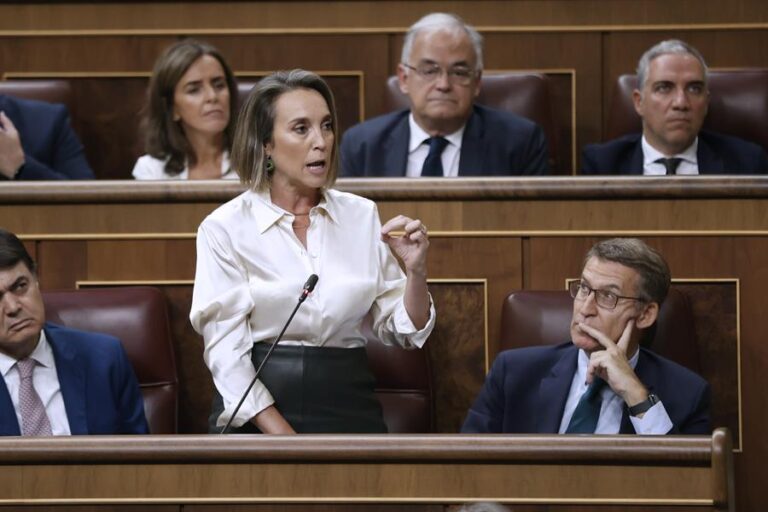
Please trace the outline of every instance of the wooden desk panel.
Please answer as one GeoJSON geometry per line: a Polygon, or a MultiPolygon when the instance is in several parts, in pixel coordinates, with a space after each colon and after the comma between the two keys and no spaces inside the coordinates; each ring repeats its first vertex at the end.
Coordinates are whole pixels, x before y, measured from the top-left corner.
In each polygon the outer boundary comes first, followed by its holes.
{"type": "Polygon", "coordinates": [[[307,435],[297,437],[246,435],[210,436],[119,436],[22,439],[0,439],[0,482],[0,505],[77,505],[291,503],[393,503],[443,504],[490,500],[513,504],[574,504],[579,505],[706,506],[729,511],[730,451],[727,431],[718,431],[710,437],[564,436],[439,436],[371,435],[367,436],[307,435]]]}

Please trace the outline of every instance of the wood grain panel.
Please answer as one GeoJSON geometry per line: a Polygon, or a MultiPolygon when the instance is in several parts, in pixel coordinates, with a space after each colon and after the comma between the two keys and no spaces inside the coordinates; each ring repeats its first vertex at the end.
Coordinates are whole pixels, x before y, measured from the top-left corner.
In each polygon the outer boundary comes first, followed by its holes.
{"type": "Polygon", "coordinates": [[[92,241],[88,242],[88,272],[87,279],[91,281],[166,280],[193,280],[195,267],[195,239],[185,240],[144,240],[92,241]]]}
{"type": "Polygon", "coordinates": [[[356,29],[363,27],[383,29],[407,27],[426,12],[442,9],[458,13],[474,24],[482,26],[551,26],[572,27],[600,25],[624,25],[768,22],[768,18],[759,0],[735,0],[726,11],[717,0],[679,0],[673,3],[660,0],[476,0],[470,2],[452,2],[447,6],[428,0],[407,1],[403,0],[350,0],[327,2],[313,0],[282,2],[274,0],[249,3],[234,1],[181,2],[177,3],[138,1],[121,2],[111,1],[89,4],[51,0],[32,4],[10,2],[0,7],[0,30],[126,30],[131,29],[192,31],[212,28],[252,30],[297,28],[356,29]]]}
{"type": "Polygon", "coordinates": [[[485,314],[486,302],[484,282],[448,282],[430,283],[429,288],[434,300],[435,308],[439,311],[435,328],[428,341],[430,362],[432,370],[436,421],[436,431],[442,433],[458,433],[468,410],[484,381],[486,356],[485,337],[485,314]]]}

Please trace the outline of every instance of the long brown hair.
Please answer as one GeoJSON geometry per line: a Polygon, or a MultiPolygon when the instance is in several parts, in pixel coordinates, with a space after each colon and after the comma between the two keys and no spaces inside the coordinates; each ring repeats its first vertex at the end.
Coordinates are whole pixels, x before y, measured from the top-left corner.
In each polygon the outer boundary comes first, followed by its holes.
{"type": "Polygon", "coordinates": [[[193,166],[196,162],[196,156],[179,123],[173,120],[174,96],[176,85],[194,62],[204,55],[209,55],[217,59],[224,71],[230,97],[229,114],[229,122],[224,131],[224,150],[231,151],[237,108],[237,85],[231,69],[217,49],[208,43],[187,39],[168,46],[156,61],[148,89],[146,106],[143,113],[142,128],[145,138],[145,152],[158,159],[168,159],[164,170],[171,175],[177,175],[182,172],[186,164],[193,166]]]}

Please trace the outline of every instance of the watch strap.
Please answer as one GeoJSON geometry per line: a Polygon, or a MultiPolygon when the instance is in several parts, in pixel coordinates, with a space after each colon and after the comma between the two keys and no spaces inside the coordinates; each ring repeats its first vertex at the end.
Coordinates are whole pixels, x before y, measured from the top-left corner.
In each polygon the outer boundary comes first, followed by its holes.
{"type": "Polygon", "coordinates": [[[640,414],[644,413],[650,409],[654,405],[660,401],[659,397],[651,392],[646,400],[628,408],[629,412],[631,416],[636,416],[640,414]]]}

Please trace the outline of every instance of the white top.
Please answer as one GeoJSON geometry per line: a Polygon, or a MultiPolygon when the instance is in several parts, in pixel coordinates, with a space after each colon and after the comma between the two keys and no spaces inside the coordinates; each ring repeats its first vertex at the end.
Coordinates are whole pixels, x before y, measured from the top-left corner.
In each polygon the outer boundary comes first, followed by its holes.
{"type": "MultiPolygon", "coordinates": [[[[420,177],[423,165],[429,153],[429,145],[423,143],[431,136],[420,127],[416,122],[411,112],[409,119],[410,136],[406,174],[407,177],[420,177]]],[[[457,131],[444,136],[448,143],[441,154],[441,160],[445,177],[458,177],[459,169],[460,154],[463,135],[466,124],[457,131]]]]}
{"type": "MultiPolygon", "coordinates": [[[[623,412],[624,400],[607,385],[601,391],[602,401],[600,414],[596,428],[595,434],[619,434],[623,412]]],[[[665,435],[673,428],[673,424],[666,411],[662,402],[658,402],[645,412],[641,419],[630,415],[630,420],[637,434],[646,435],[665,435]]],[[[560,427],[559,433],[565,433],[572,416],[583,393],[587,390],[586,375],[590,357],[580,348],[578,356],[577,370],[573,378],[560,427]]],[[[640,350],[638,349],[628,362],[634,370],[638,362],[640,350]]]]}
{"type": "MultiPolygon", "coordinates": [[[[138,159],[132,172],[133,177],[138,180],[186,180],[190,175],[186,166],[179,175],[170,175],[165,170],[165,166],[168,159],[158,159],[147,154],[145,154],[138,159]]],[[[230,168],[230,164],[228,152],[224,152],[221,165],[222,179],[240,179],[235,171],[230,168]]]]}
{"type": "MultiPolygon", "coordinates": [[[[250,354],[253,342],[274,341],[295,306],[307,278],[314,273],[320,277],[315,290],[301,306],[280,343],[285,344],[351,348],[365,346],[365,339],[360,330],[361,322],[368,312],[372,314],[374,331],[384,343],[422,347],[435,324],[435,310],[430,306],[430,318],[424,329],[417,331],[406,312],[403,301],[406,278],[389,248],[380,238],[381,223],[375,203],[359,196],[328,189],[319,205],[310,210],[311,224],[307,232],[307,250],[292,230],[293,215],[272,204],[269,192],[260,193],[249,190],[215,210],[200,225],[197,237],[197,265],[190,318],[193,328],[204,337],[204,358],[226,408],[216,424],[225,425],[255,373],[250,354]]],[[[232,424],[239,427],[274,402],[267,389],[257,381],[232,424]]]]}
{"type": "MultiPolygon", "coordinates": [[[[29,357],[33,359],[38,363],[33,372],[33,385],[40,398],[50,422],[53,435],[70,435],[71,433],[56,368],[52,349],[47,341],[44,331],[41,331],[39,342],[29,357]]],[[[0,369],[15,410],[19,426],[21,429],[22,421],[19,403],[19,396],[20,375],[16,364],[17,360],[0,352],[0,369]]]]}
{"type": "Polygon", "coordinates": [[[677,168],[675,174],[678,175],[699,175],[697,156],[698,138],[683,152],[668,157],[654,148],[643,135],[641,144],[643,150],[644,158],[643,175],[666,175],[666,169],[663,163],[655,162],[661,158],[670,158],[674,157],[682,159],[677,168]]]}

